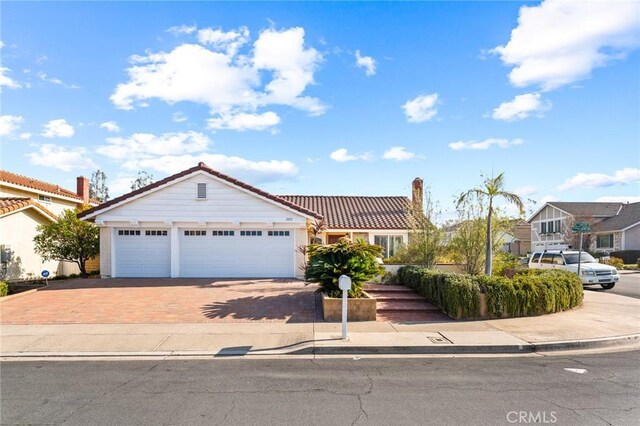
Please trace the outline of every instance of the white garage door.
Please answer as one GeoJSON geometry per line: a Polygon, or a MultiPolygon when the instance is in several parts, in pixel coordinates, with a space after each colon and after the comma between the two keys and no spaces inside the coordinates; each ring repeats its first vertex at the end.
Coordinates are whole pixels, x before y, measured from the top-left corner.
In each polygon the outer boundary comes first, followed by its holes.
{"type": "Polygon", "coordinates": [[[180,229],[180,277],[294,277],[294,253],[293,230],[270,230],[260,229],[242,230],[238,229],[228,230],[204,230],[180,229]]]}
{"type": "Polygon", "coordinates": [[[116,267],[116,277],[170,277],[170,233],[168,230],[156,229],[126,229],[116,229],[115,245],[116,267]]]}

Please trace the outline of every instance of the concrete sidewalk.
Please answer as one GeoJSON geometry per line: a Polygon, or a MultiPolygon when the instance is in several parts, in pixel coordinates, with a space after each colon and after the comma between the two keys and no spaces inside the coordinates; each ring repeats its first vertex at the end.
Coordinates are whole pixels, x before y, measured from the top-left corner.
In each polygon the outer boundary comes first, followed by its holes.
{"type": "Polygon", "coordinates": [[[332,354],[522,353],[549,350],[582,349],[616,345],[640,345],[640,300],[604,293],[585,292],[584,306],[571,311],[538,317],[477,321],[454,321],[417,323],[367,322],[349,324],[349,341],[340,340],[340,323],[311,322],[307,323],[245,323],[145,324],[4,325],[0,328],[0,356],[6,359],[31,357],[120,356],[208,356],[237,355],[332,354]]]}

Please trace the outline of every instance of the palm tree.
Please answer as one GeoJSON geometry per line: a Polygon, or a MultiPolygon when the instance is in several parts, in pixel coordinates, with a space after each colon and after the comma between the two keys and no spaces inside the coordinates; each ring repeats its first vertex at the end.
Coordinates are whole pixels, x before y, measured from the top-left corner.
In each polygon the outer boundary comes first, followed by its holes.
{"type": "Polygon", "coordinates": [[[486,243],[485,266],[485,274],[490,276],[492,272],[492,224],[493,204],[495,198],[504,198],[508,203],[517,205],[522,215],[524,210],[524,206],[520,197],[514,193],[503,190],[504,180],[504,173],[501,173],[494,178],[485,178],[483,185],[480,187],[474,188],[462,194],[457,201],[457,208],[472,196],[476,196],[481,202],[488,198],[488,209],[486,229],[486,243]]]}

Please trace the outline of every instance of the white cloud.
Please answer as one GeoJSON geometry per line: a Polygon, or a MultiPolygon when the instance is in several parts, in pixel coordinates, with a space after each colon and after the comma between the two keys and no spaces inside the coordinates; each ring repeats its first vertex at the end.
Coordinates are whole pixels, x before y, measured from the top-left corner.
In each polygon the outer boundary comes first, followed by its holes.
{"type": "Polygon", "coordinates": [[[206,151],[210,142],[209,137],[199,132],[188,131],[190,132],[166,133],[161,135],[157,135],[146,133],[135,133],[128,137],[112,137],[106,139],[107,144],[96,147],[96,152],[113,159],[122,160],[128,160],[149,159],[155,156],[164,156],[188,154],[206,151]]]}
{"type": "Polygon", "coordinates": [[[40,147],[38,151],[27,154],[27,156],[30,160],[31,164],[47,167],[52,167],[67,172],[76,170],[92,169],[98,167],[89,157],[86,149],[82,147],[64,147],[53,144],[45,144],[40,147]]]}
{"type": "Polygon", "coordinates": [[[249,31],[247,27],[242,27],[237,30],[233,30],[225,32],[220,29],[205,28],[198,31],[197,36],[198,41],[203,45],[210,46],[216,51],[226,52],[227,55],[234,56],[242,46],[249,41],[249,31]]]}
{"type": "Polygon", "coordinates": [[[11,71],[9,68],[5,67],[0,67],[0,92],[2,89],[2,87],[6,87],[11,89],[15,89],[23,87],[19,84],[19,83],[11,78],[7,75],[5,75],[11,71]]]}
{"type": "Polygon", "coordinates": [[[543,102],[539,93],[528,93],[526,94],[518,95],[511,101],[500,104],[493,112],[492,117],[497,120],[510,121],[518,120],[526,118],[533,113],[541,113],[550,109],[552,104],[549,101],[543,102]]]}
{"type": "Polygon", "coordinates": [[[532,185],[527,185],[529,186],[524,186],[516,189],[512,192],[514,192],[519,195],[519,196],[524,197],[534,194],[538,192],[538,188],[537,187],[532,185]]]}
{"type": "Polygon", "coordinates": [[[232,115],[228,115],[224,114],[207,120],[208,127],[215,130],[223,129],[240,131],[251,130],[264,130],[276,126],[280,123],[280,117],[274,112],[269,111],[261,114],[239,113],[232,115]]]}
{"type": "Polygon", "coordinates": [[[77,89],[81,88],[77,85],[73,84],[68,84],[64,82],[58,78],[48,76],[47,74],[41,71],[37,73],[36,72],[36,77],[43,81],[62,86],[71,89],[77,89]]]}
{"type": "Polygon", "coordinates": [[[196,25],[189,26],[185,25],[182,25],[178,26],[173,26],[166,30],[175,36],[178,36],[182,34],[190,34],[194,33],[197,29],[196,25]]]}
{"type": "Polygon", "coordinates": [[[15,133],[20,127],[24,120],[22,116],[8,115],[0,116],[0,136],[4,137],[11,138],[15,137],[15,133]]]}
{"type": "Polygon", "coordinates": [[[405,147],[399,146],[395,146],[384,152],[383,159],[393,160],[398,161],[402,161],[409,160],[415,157],[415,153],[407,152],[405,147]]]}
{"type": "Polygon", "coordinates": [[[67,123],[65,119],[56,119],[50,121],[43,126],[44,130],[42,136],[49,138],[59,137],[64,138],[68,138],[72,137],[75,133],[75,129],[71,125],[67,123]]]}
{"type": "Polygon", "coordinates": [[[191,167],[202,161],[212,168],[223,173],[228,174],[239,179],[254,183],[268,182],[294,178],[298,173],[298,169],[295,164],[289,161],[272,160],[268,161],[254,161],[240,157],[205,153],[196,155],[182,155],[178,156],[172,155],[149,159],[131,160],[124,163],[123,168],[133,171],[140,170],[154,170],[162,173],[173,174],[191,167]]]}
{"type": "Polygon", "coordinates": [[[493,146],[497,146],[501,148],[508,148],[512,146],[519,145],[523,144],[523,140],[518,138],[512,140],[501,138],[491,138],[481,141],[460,141],[448,144],[452,150],[486,150],[493,146]]]}
{"type": "Polygon", "coordinates": [[[114,121],[108,121],[100,124],[100,128],[102,128],[110,132],[116,133],[120,131],[120,128],[118,124],[114,121]]]}
{"type": "Polygon", "coordinates": [[[633,203],[640,202],[640,196],[604,196],[596,199],[596,202],[629,203],[633,203]]]}
{"type": "Polygon", "coordinates": [[[330,153],[330,158],[338,162],[343,162],[359,160],[368,160],[372,159],[372,155],[370,153],[358,154],[357,155],[349,154],[347,149],[343,148],[340,148],[330,153]]]}
{"type": "Polygon", "coordinates": [[[521,7],[517,27],[512,30],[510,40],[505,45],[494,48],[492,52],[498,54],[504,63],[513,67],[509,75],[510,82],[518,88],[534,84],[539,86],[544,90],[552,90],[559,87],[588,77],[594,68],[604,66],[613,60],[623,59],[627,53],[640,45],[640,3],[636,1],[579,1],[547,0],[538,5],[521,7]]]}
{"type": "Polygon", "coordinates": [[[437,104],[439,95],[436,93],[433,94],[421,95],[413,99],[406,102],[402,107],[409,122],[416,123],[427,121],[435,117],[437,113],[436,104],[437,104]]]}
{"type": "Polygon", "coordinates": [[[22,140],[29,140],[31,138],[32,134],[28,132],[23,132],[18,135],[18,138],[22,140]]]}
{"type": "Polygon", "coordinates": [[[364,68],[366,76],[372,76],[376,74],[376,62],[374,58],[370,56],[361,56],[360,50],[356,50],[355,54],[356,62],[356,66],[360,68],[364,68]]]}
{"type": "MultiPolygon", "coordinates": [[[[237,51],[248,39],[249,33],[246,28],[228,32],[208,29],[201,30],[196,34],[206,46],[198,44],[182,44],[169,52],[150,53],[131,56],[131,67],[127,70],[130,81],[118,84],[110,98],[116,107],[123,109],[131,109],[135,106],[144,106],[149,99],[158,99],[171,104],[184,101],[207,104],[213,117],[226,117],[224,122],[232,122],[232,116],[246,114],[265,117],[273,121],[273,115],[264,115],[258,109],[271,105],[284,105],[303,110],[312,115],[322,114],[327,108],[317,99],[303,95],[307,87],[314,83],[314,74],[323,56],[315,49],[305,46],[303,28],[296,27],[280,31],[268,29],[261,32],[253,45],[253,50],[247,48],[247,54],[241,54],[237,51]]],[[[238,120],[247,120],[246,115],[238,120]]]]}
{"type": "Polygon", "coordinates": [[[177,122],[175,123],[180,123],[188,121],[188,118],[184,113],[180,112],[176,112],[172,114],[172,121],[177,122]]]}
{"type": "Polygon", "coordinates": [[[121,195],[126,193],[131,192],[131,186],[136,177],[133,173],[124,174],[119,172],[115,179],[109,179],[108,185],[110,194],[113,197],[121,195]]]}
{"type": "Polygon", "coordinates": [[[576,188],[606,187],[610,186],[635,183],[640,182],[640,168],[624,168],[616,171],[611,175],[600,173],[579,173],[572,177],[567,179],[564,183],[558,186],[558,189],[565,190],[576,188]]]}

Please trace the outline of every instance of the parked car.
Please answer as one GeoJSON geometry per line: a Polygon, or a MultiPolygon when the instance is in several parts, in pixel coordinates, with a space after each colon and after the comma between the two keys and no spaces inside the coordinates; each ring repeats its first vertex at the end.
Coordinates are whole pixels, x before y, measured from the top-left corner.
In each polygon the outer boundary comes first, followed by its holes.
{"type": "Polygon", "coordinates": [[[578,258],[580,254],[580,277],[584,286],[599,285],[604,289],[612,289],[619,280],[618,272],[616,268],[609,265],[602,264],[596,259],[588,253],[569,250],[544,250],[546,251],[533,253],[529,261],[529,268],[536,269],[554,268],[567,270],[578,274],[578,258]]]}

